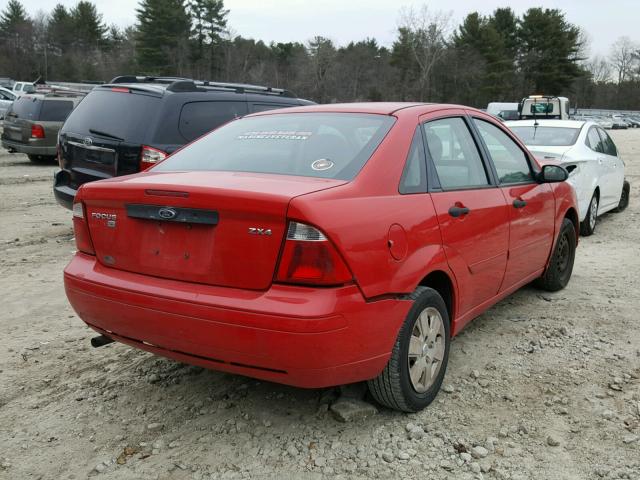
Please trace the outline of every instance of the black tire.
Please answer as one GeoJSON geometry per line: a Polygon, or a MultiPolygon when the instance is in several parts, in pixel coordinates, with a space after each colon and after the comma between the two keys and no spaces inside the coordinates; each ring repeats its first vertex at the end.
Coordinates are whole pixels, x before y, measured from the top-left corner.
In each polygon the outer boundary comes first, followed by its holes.
{"type": "Polygon", "coordinates": [[[619,213],[623,211],[627,208],[629,204],[630,188],[630,183],[625,180],[623,184],[623,187],[620,200],[618,206],[612,211],[619,213]]]}
{"type": "Polygon", "coordinates": [[[28,157],[31,162],[40,164],[54,161],[56,160],[56,156],[38,155],[28,155],[28,157]]]}
{"type": "Polygon", "coordinates": [[[377,402],[387,407],[405,412],[417,412],[429,405],[436,397],[440,389],[446,371],[450,346],[450,321],[445,302],[436,290],[426,287],[418,287],[410,296],[413,304],[399,332],[389,360],[383,371],[375,378],[368,381],[369,391],[377,402]],[[444,327],[444,335],[438,336],[444,344],[444,353],[440,362],[439,369],[429,387],[423,392],[418,392],[412,384],[409,374],[410,369],[409,344],[420,314],[428,308],[433,308],[440,314],[442,323],[444,327]]]}
{"type": "Polygon", "coordinates": [[[545,272],[537,281],[536,284],[539,288],[553,292],[563,289],[568,283],[572,273],[575,257],[577,241],[575,227],[572,221],[566,218],[563,221],[555,248],[545,272]]]}
{"type": "Polygon", "coordinates": [[[588,236],[592,235],[595,231],[596,226],[597,222],[597,212],[599,205],[599,200],[598,196],[596,192],[594,192],[588,208],[587,214],[584,220],[580,224],[580,235],[584,236],[588,236]],[[595,202],[595,208],[593,207],[595,202]]]}

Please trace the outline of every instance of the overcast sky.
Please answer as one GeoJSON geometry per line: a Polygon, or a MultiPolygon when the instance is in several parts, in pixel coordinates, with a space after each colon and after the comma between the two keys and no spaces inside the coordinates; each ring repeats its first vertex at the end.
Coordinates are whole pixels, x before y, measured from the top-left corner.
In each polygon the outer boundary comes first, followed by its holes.
{"type": "MultiPolygon", "coordinates": [[[[569,21],[581,27],[590,36],[590,54],[608,54],[610,46],[618,37],[625,35],[640,42],[640,0],[431,0],[427,2],[422,0],[271,0],[225,0],[225,6],[230,10],[229,25],[237,34],[265,41],[306,41],[316,35],[328,37],[341,45],[373,36],[383,45],[390,46],[393,42],[400,9],[404,6],[428,4],[432,11],[451,12],[453,26],[459,24],[466,14],[474,10],[487,14],[499,7],[509,5],[519,14],[531,7],[538,6],[563,9],[569,21]]],[[[135,23],[136,0],[93,0],[102,14],[105,22],[125,26],[135,23]]],[[[70,7],[75,4],[76,0],[22,0],[28,11],[33,14],[40,10],[49,12],[58,2],[70,7]]],[[[0,0],[0,4],[6,5],[7,0],[0,0]]]]}

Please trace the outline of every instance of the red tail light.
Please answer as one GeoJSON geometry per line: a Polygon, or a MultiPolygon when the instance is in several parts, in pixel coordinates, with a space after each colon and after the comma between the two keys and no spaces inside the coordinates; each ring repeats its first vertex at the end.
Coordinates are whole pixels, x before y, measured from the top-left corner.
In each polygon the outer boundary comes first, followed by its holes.
{"type": "Polygon", "coordinates": [[[81,201],[78,201],[73,204],[73,221],[76,244],[78,250],[86,254],[95,255],[95,250],[92,243],[90,235],[84,206],[81,201]]]}
{"type": "Polygon", "coordinates": [[[352,280],[352,275],[337,250],[322,232],[311,226],[296,222],[290,222],[277,273],[276,280],[284,283],[303,284],[323,286],[333,286],[347,283],[352,280]]]}
{"type": "Polygon", "coordinates": [[[167,153],[158,149],[151,147],[143,145],[142,148],[139,167],[139,171],[143,171],[160,161],[165,159],[168,155],[167,153]]]}
{"type": "Polygon", "coordinates": [[[43,126],[38,124],[33,124],[31,127],[31,138],[45,138],[45,132],[43,126]]]}

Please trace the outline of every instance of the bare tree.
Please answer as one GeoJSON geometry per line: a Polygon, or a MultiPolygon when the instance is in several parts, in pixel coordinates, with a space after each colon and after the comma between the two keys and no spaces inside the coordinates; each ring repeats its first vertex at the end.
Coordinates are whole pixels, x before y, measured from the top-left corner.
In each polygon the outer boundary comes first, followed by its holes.
{"type": "Polygon", "coordinates": [[[406,32],[410,50],[418,67],[419,75],[420,97],[430,97],[431,91],[433,68],[444,55],[447,47],[447,42],[451,29],[451,13],[429,11],[428,4],[424,4],[416,10],[413,6],[401,9],[398,29],[406,32]]]}
{"type": "Polygon", "coordinates": [[[610,62],[606,58],[602,56],[597,55],[589,62],[584,66],[591,75],[593,82],[597,84],[600,83],[605,83],[611,80],[612,70],[610,62]]]}
{"type": "Polygon", "coordinates": [[[617,80],[618,84],[630,79],[634,72],[634,66],[637,61],[636,52],[639,48],[629,37],[623,36],[618,39],[612,46],[611,49],[610,60],[613,68],[617,75],[617,80]]]}

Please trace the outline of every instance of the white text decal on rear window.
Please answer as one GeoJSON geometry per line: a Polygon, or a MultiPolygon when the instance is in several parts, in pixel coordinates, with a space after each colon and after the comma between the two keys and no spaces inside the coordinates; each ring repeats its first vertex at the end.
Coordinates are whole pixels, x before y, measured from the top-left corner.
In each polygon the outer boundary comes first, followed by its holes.
{"type": "Polygon", "coordinates": [[[256,139],[281,140],[307,140],[312,134],[312,132],[304,131],[250,131],[237,136],[237,139],[242,140],[256,139]]]}

